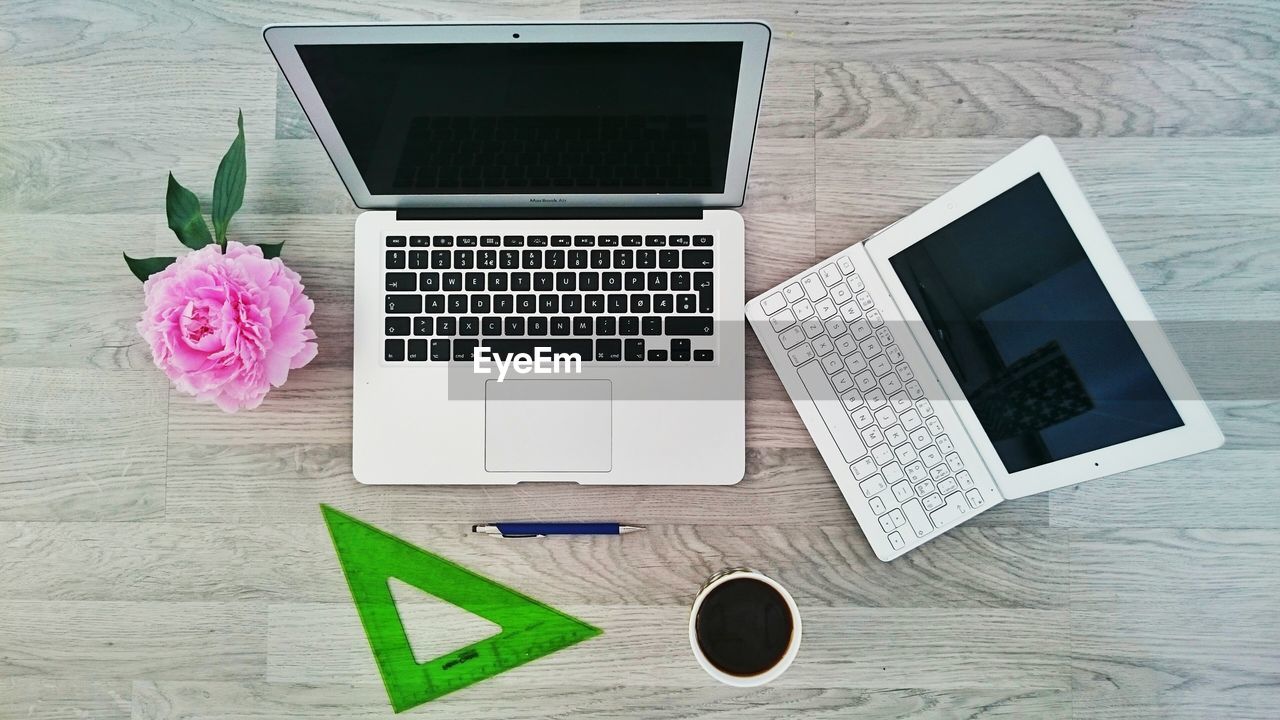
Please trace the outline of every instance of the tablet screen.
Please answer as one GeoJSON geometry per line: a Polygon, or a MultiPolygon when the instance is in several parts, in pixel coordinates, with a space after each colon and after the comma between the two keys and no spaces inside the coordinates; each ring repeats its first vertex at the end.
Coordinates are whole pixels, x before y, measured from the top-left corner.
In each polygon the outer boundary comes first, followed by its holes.
{"type": "Polygon", "coordinates": [[[1182,426],[1182,420],[1045,183],[1038,173],[892,257],[891,263],[1006,468],[1013,473],[1182,426]]]}

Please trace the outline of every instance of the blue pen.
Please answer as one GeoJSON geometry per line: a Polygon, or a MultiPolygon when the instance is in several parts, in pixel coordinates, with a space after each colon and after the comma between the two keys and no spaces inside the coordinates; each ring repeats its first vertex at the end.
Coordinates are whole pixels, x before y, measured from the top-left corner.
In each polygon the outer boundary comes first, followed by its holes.
{"type": "Polygon", "coordinates": [[[524,538],[543,537],[551,535],[620,535],[639,531],[645,528],[637,526],[621,525],[617,523],[495,523],[474,525],[471,530],[475,533],[489,534],[506,538],[524,538]]]}

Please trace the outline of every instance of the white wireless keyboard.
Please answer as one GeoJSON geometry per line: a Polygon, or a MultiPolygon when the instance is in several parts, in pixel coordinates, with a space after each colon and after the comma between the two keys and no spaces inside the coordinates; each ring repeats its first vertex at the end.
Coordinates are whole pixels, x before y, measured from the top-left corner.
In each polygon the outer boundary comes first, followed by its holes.
{"type": "Polygon", "coordinates": [[[765,292],[747,304],[746,315],[879,559],[889,561],[999,502],[1001,498],[951,409],[929,401],[942,395],[915,342],[902,322],[887,324],[879,307],[893,306],[862,245],[856,245],[765,292]]]}

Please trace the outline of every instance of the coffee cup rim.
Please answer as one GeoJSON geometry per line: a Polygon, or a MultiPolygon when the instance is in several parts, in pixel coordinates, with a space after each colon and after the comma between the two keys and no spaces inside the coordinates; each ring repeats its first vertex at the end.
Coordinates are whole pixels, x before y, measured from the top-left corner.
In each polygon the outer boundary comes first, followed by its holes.
{"type": "Polygon", "coordinates": [[[689,640],[696,662],[713,678],[725,684],[738,687],[753,687],[766,684],[783,674],[790,666],[798,653],[802,631],[801,617],[797,605],[788,590],[776,581],[761,572],[748,568],[735,568],[715,574],[699,591],[691,609],[689,623],[689,640]],[[696,623],[698,612],[705,598],[717,587],[731,580],[749,578],[767,584],[780,594],[787,606],[791,616],[793,629],[787,648],[780,660],[764,672],[755,675],[741,676],[727,673],[713,665],[700,648],[697,640],[696,623]]]}

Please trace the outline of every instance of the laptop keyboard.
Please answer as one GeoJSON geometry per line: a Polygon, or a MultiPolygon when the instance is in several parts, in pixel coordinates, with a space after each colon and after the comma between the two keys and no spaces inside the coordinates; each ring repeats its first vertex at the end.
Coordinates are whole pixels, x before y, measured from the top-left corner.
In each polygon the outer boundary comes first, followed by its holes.
{"type": "Polygon", "coordinates": [[[714,237],[710,235],[501,235],[418,236],[388,235],[385,239],[384,359],[389,362],[470,362],[478,345],[489,346],[490,355],[500,357],[546,348],[549,353],[575,353],[585,362],[710,362],[715,360],[714,285],[714,237]]]}
{"type": "Polygon", "coordinates": [[[848,257],[838,257],[761,296],[759,304],[790,363],[777,368],[780,373],[794,372],[802,381],[847,465],[830,467],[839,480],[851,476],[878,521],[878,527],[863,529],[869,534],[879,530],[896,552],[967,519],[987,502],[965,466],[879,310],[848,257]]]}

